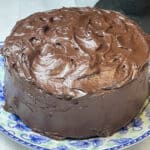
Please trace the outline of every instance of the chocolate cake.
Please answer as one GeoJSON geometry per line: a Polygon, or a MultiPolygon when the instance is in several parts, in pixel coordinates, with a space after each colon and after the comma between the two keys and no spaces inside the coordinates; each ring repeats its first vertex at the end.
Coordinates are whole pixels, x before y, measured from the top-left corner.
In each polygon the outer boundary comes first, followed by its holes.
{"type": "Polygon", "coordinates": [[[58,139],[71,138],[75,138],[79,139],[100,136],[107,136],[111,135],[119,129],[126,126],[138,113],[141,109],[145,101],[149,94],[148,77],[148,70],[149,48],[147,37],[139,27],[132,21],[118,12],[93,8],[64,8],[60,9],[36,13],[24,19],[17,22],[10,35],[6,38],[4,47],[1,52],[5,58],[5,95],[6,99],[5,110],[17,115],[33,130],[50,137],[58,139]]]}

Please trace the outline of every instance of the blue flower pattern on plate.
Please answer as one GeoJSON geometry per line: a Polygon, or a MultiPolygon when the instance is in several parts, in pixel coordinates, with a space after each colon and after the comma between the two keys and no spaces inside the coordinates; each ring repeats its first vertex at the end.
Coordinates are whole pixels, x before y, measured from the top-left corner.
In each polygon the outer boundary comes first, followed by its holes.
{"type": "Polygon", "coordinates": [[[143,122],[141,118],[137,117],[139,118],[135,118],[132,122],[131,125],[132,123],[132,128],[134,131],[138,131],[142,130],[143,127],[142,126],[143,122]]]}
{"type": "Polygon", "coordinates": [[[18,116],[14,114],[10,114],[9,117],[11,120],[16,121],[21,121],[19,117],[18,116]]]}
{"type": "Polygon", "coordinates": [[[88,148],[89,147],[91,143],[87,141],[83,140],[82,142],[82,140],[76,141],[78,140],[73,140],[69,142],[70,145],[80,148],[80,147],[83,148],[88,148]]]}
{"type": "Polygon", "coordinates": [[[92,146],[96,148],[97,147],[101,146],[103,143],[103,141],[101,139],[98,138],[87,140],[70,140],[69,143],[71,145],[80,148],[78,147],[87,148],[92,145],[92,146]]]}
{"type": "Polygon", "coordinates": [[[12,122],[14,123],[10,122],[9,121],[8,126],[11,128],[15,128],[21,131],[31,131],[31,129],[26,125],[22,122],[21,121],[19,122],[15,122],[17,123],[12,122]]]}
{"type": "Polygon", "coordinates": [[[21,121],[19,117],[14,114],[11,114],[8,116],[9,118],[10,119],[14,122],[9,122],[8,125],[10,128],[15,128],[22,131],[31,131],[31,129],[21,121]]]}
{"type": "Polygon", "coordinates": [[[4,103],[5,99],[3,89],[4,87],[3,82],[4,76],[3,69],[4,63],[4,59],[1,55],[0,58],[0,69],[2,77],[1,75],[0,80],[0,101],[3,101],[4,103]]]}
{"type": "Polygon", "coordinates": [[[142,119],[138,117],[139,118],[135,118],[132,123],[132,126],[135,127],[141,127],[143,123],[142,119]]]}
{"type": "Polygon", "coordinates": [[[62,145],[63,146],[58,146],[57,148],[53,148],[50,150],[68,150],[70,149],[66,146],[62,145]]]}
{"type": "Polygon", "coordinates": [[[37,135],[30,134],[32,135],[29,136],[32,142],[37,143],[41,143],[49,141],[49,138],[43,136],[37,135]]]}
{"type": "Polygon", "coordinates": [[[91,140],[90,141],[94,147],[98,147],[102,145],[103,144],[103,140],[101,139],[96,138],[91,140]]]}
{"type": "Polygon", "coordinates": [[[122,128],[118,131],[122,134],[124,134],[128,132],[128,127],[124,127],[122,128]]]}
{"type": "Polygon", "coordinates": [[[122,144],[125,144],[133,140],[131,139],[133,138],[122,138],[118,139],[109,140],[112,141],[116,144],[120,144],[118,145],[122,144]]]}
{"type": "Polygon", "coordinates": [[[49,141],[51,140],[47,137],[39,135],[34,134],[30,134],[29,136],[26,134],[22,134],[21,137],[26,140],[28,140],[34,143],[39,144],[44,143],[49,141]]]}
{"type": "Polygon", "coordinates": [[[5,99],[3,89],[4,88],[1,82],[0,83],[0,101],[5,101],[5,99]]]}

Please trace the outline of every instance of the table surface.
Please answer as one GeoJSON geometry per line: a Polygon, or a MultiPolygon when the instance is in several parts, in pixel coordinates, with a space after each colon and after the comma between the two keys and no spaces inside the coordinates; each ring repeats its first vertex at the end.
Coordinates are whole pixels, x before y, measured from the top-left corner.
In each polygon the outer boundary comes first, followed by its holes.
{"type": "MultiPolygon", "coordinates": [[[[0,41],[4,41],[4,40],[9,34],[13,26],[15,25],[16,21],[29,15],[33,13],[34,12],[48,10],[55,8],[59,8],[65,6],[92,6],[98,1],[96,0],[55,0],[55,2],[51,0],[7,0],[0,0],[0,16],[1,20],[0,27],[0,41]]],[[[29,148],[27,148],[13,141],[4,135],[3,136],[0,132],[0,149],[5,150],[29,150],[29,148]]],[[[127,149],[128,150],[149,150],[150,144],[150,138],[147,138],[147,139],[135,145],[134,145],[127,149]]]]}

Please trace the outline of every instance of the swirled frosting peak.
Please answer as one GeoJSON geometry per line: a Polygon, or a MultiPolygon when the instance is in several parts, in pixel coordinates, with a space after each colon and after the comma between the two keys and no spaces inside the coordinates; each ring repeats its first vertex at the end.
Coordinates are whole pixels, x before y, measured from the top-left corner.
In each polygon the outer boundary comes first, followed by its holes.
{"type": "Polygon", "coordinates": [[[3,49],[3,54],[6,58],[7,67],[13,67],[15,72],[19,74],[19,76],[31,81],[41,88],[52,94],[68,98],[74,98],[83,96],[87,94],[99,93],[103,91],[119,88],[130,81],[135,79],[141,69],[148,60],[149,54],[149,48],[144,34],[137,26],[137,25],[126,17],[117,12],[92,8],[61,8],[63,9],[54,10],[47,12],[42,12],[36,13],[18,22],[12,31],[11,35],[6,39],[4,48],[3,49]]]}

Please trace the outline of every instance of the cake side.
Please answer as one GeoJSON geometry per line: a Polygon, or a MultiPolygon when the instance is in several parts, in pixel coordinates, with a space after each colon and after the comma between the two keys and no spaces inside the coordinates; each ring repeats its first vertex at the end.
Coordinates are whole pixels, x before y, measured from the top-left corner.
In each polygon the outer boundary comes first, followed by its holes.
{"type": "Polygon", "coordinates": [[[96,95],[89,95],[74,99],[68,100],[51,95],[43,90],[38,88],[30,82],[20,78],[17,74],[13,72],[9,72],[6,67],[5,74],[5,94],[6,100],[5,109],[10,112],[17,114],[29,127],[35,131],[43,134],[52,138],[58,139],[73,138],[77,138],[79,139],[92,137],[99,136],[103,137],[111,135],[121,128],[126,126],[137,114],[141,109],[146,99],[149,95],[148,74],[148,66],[146,65],[142,70],[137,79],[133,80],[132,82],[116,90],[111,91],[104,94],[96,95]]]}

